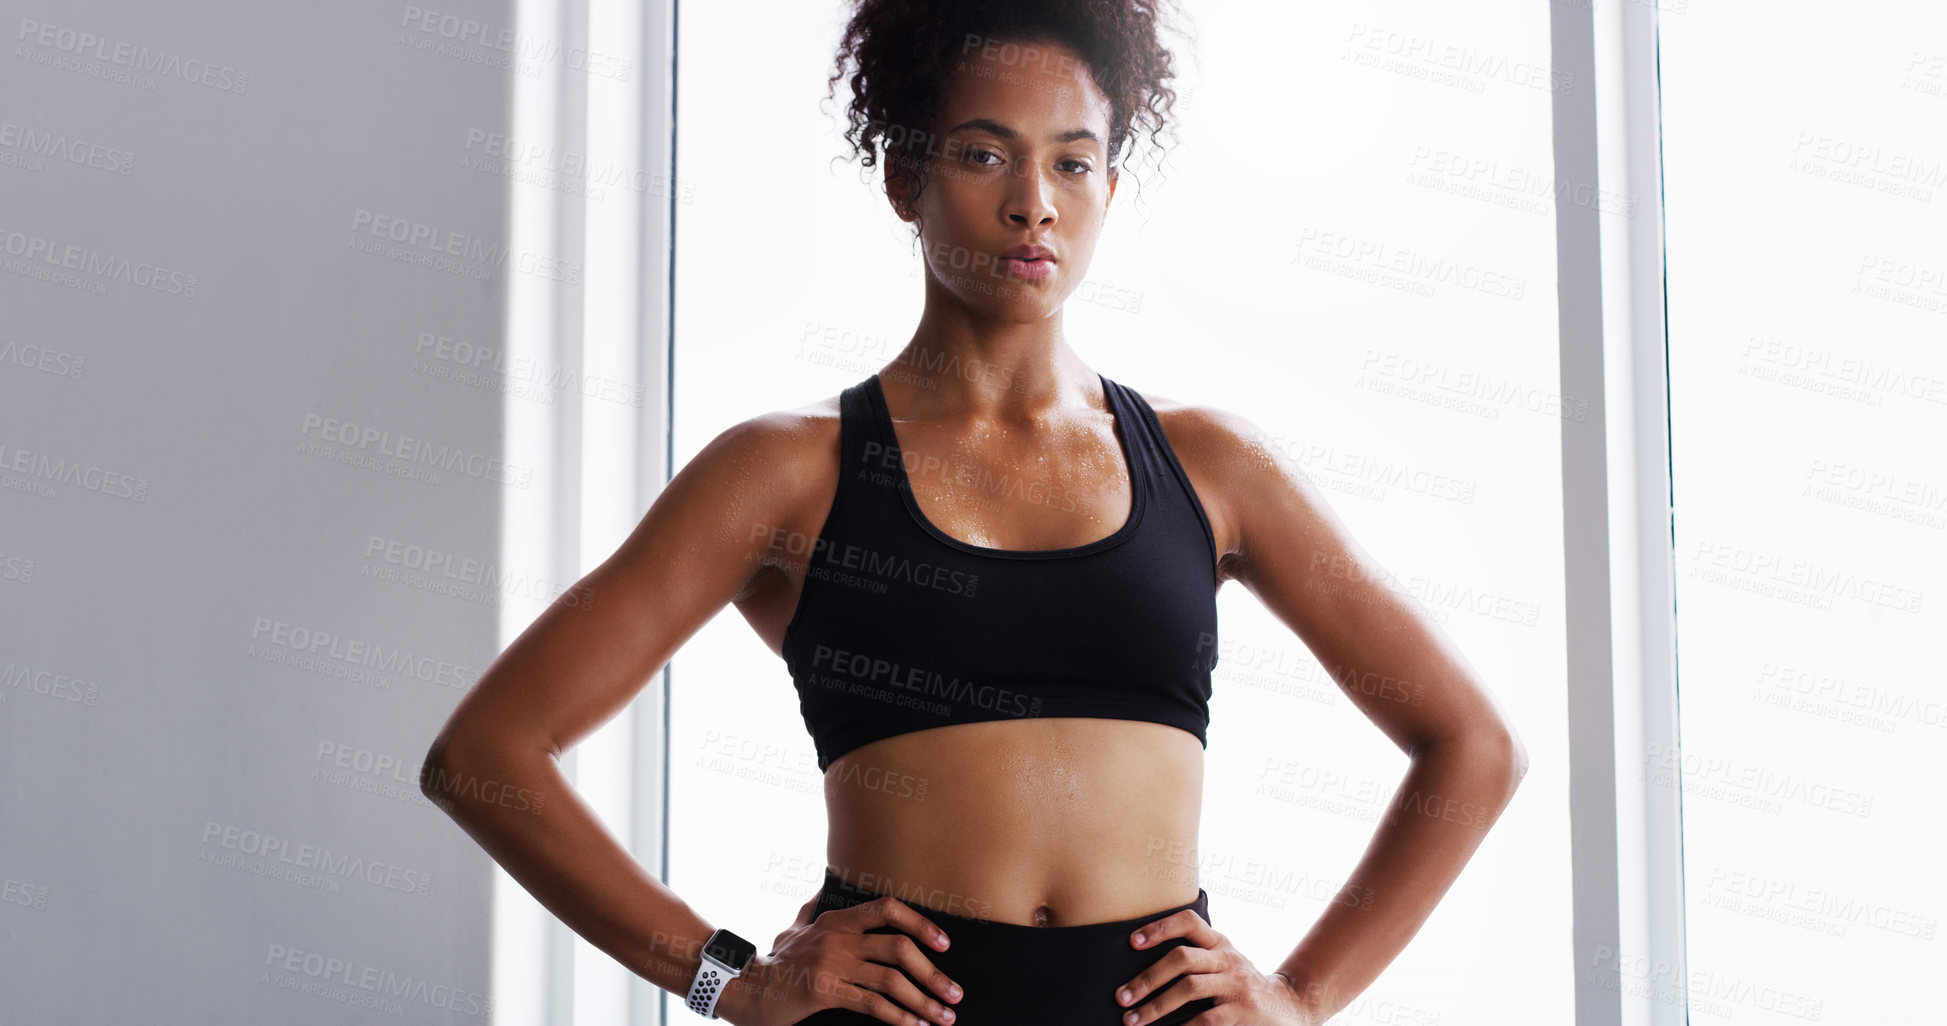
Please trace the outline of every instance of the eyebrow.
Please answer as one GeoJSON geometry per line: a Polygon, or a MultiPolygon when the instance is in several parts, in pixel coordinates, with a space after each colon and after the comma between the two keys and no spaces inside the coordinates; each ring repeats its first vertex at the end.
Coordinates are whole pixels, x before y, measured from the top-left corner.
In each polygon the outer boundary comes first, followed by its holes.
{"type": "MultiPolygon", "coordinates": [[[[977,117],[958,124],[949,129],[947,134],[970,128],[982,130],[1007,140],[1014,141],[1019,139],[1020,135],[1013,129],[989,118],[977,117]]],[[[1090,129],[1085,127],[1068,130],[1055,138],[1058,143],[1067,143],[1083,140],[1100,142],[1100,138],[1090,129]]]]}

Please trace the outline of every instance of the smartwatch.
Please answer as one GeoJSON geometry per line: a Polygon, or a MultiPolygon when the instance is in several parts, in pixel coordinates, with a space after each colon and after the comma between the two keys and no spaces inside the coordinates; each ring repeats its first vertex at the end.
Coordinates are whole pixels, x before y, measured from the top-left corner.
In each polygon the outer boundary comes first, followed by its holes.
{"type": "Polygon", "coordinates": [[[742,972],[756,953],[755,944],[726,929],[716,929],[704,945],[701,964],[687,994],[686,1002],[692,1012],[711,1019],[718,1019],[714,1009],[728,982],[742,972]]]}

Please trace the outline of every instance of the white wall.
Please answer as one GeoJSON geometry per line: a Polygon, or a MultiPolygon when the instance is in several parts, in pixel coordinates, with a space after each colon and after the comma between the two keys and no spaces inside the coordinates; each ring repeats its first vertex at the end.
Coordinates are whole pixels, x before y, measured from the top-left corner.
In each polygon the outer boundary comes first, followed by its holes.
{"type": "MultiPolygon", "coordinates": [[[[538,485],[495,473],[503,439],[503,387],[455,381],[456,362],[418,349],[422,335],[496,347],[507,292],[534,254],[505,253],[508,181],[469,165],[468,130],[505,131],[512,73],[484,62],[496,50],[404,21],[405,5],[184,5],[6,0],[0,14],[0,502],[0,1019],[10,1023],[480,1022],[489,993],[491,861],[417,790],[416,771],[431,735],[497,649],[502,600],[539,601],[560,584],[450,586],[499,567],[503,505],[538,485]],[[390,243],[370,230],[382,217],[431,236],[390,243]],[[348,443],[322,429],[335,420],[372,434],[348,443]],[[445,569],[407,570],[423,549],[446,558],[445,569]]],[[[472,2],[465,13],[494,31],[511,23],[511,5],[472,2]]]]}

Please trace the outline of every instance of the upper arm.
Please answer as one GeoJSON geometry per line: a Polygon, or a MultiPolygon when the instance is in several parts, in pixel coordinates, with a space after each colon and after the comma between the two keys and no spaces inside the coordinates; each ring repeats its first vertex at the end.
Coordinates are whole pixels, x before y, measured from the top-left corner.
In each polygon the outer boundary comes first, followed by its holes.
{"type": "Polygon", "coordinates": [[[1207,445],[1222,484],[1223,509],[1234,534],[1228,572],[1299,636],[1354,704],[1409,756],[1439,739],[1465,737],[1506,742],[1517,765],[1526,759],[1509,718],[1442,629],[1414,599],[1386,583],[1390,576],[1355,539],[1304,472],[1254,424],[1235,414],[1203,408],[1207,445]]]}
{"type": "Polygon", "coordinates": [[[428,761],[454,747],[471,745],[533,747],[558,756],[623,709],[686,640],[750,587],[764,568],[770,530],[793,506],[796,474],[784,472],[806,436],[802,418],[775,413],[742,422],[721,432],[669,481],[632,532],[609,557],[539,615],[491,665],[461,701],[433,745],[428,761]]]}

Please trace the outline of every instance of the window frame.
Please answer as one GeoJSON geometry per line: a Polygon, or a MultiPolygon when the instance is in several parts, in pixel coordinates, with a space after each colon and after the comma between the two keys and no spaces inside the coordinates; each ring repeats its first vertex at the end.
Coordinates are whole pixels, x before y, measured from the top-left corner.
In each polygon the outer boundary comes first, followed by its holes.
{"type": "Polygon", "coordinates": [[[1675,753],[1679,739],[1675,642],[1675,563],[1670,449],[1656,3],[1551,4],[1551,70],[1589,88],[1560,90],[1552,97],[1556,188],[1588,185],[1594,203],[1556,203],[1561,392],[1591,399],[1586,421],[1562,420],[1562,441],[1576,1026],[1680,1026],[1688,1021],[1687,993],[1678,986],[1674,1001],[1658,1001],[1657,978],[1686,981],[1680,773],[1662,787],[1640,779],[1649,752],[1675,753]],[[1601,196],[1620,196],[1635,206],[1627,218],[1603,213],[1601,196]]]}

